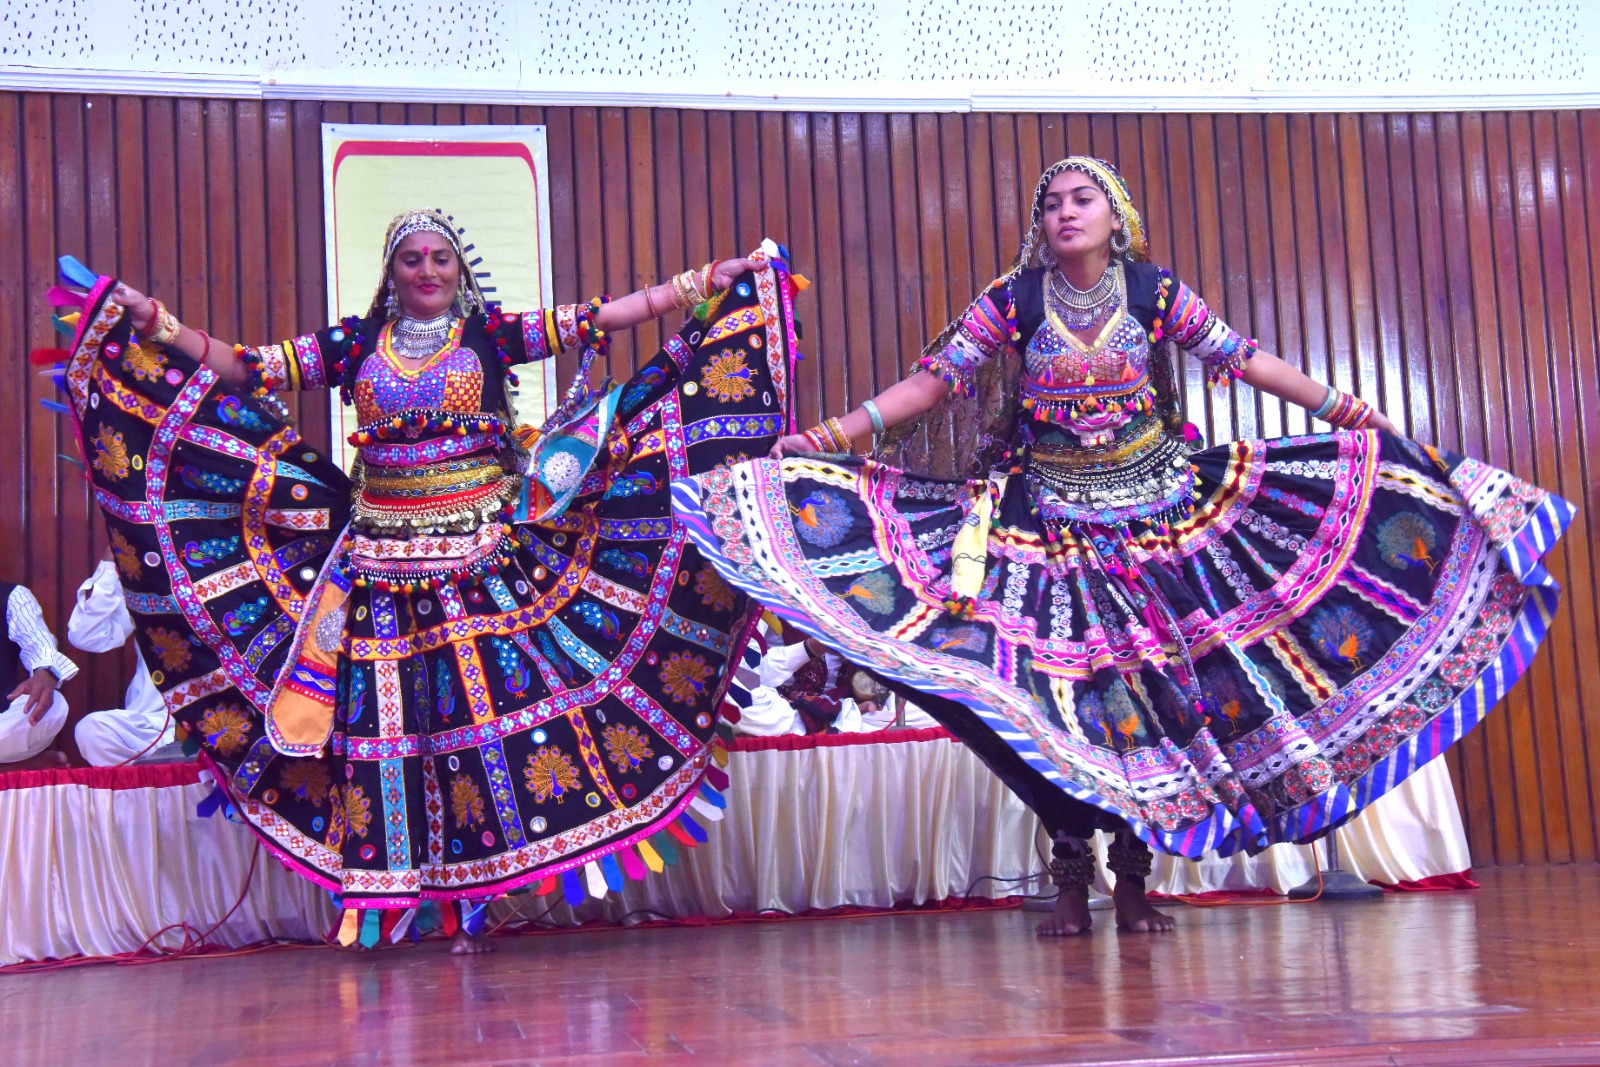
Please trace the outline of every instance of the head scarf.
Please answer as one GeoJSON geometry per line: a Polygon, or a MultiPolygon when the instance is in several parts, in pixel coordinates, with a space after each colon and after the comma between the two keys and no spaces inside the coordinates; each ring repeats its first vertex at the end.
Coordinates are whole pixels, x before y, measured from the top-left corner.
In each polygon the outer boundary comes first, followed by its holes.
{"type": "Polygon", "coordinates": [[[1116,233],[1112,237],[1114,255],[1130,262],[1148,261],[1148,247],[1141,216],[1133,204],[1127,185],[1115,167],[1110,162],[1086,156],[1071,156],[1054,164],[1044,172],[1035,188],[1029,231],[1008,278],[1022,269],[1054,265],[1055,261],[1042,226],[1043,199],[1052,181],[1062,173],[1069,170],[1080,172],[1091,178],[1107,198],[1125,236],[1126,245],[1119,249],[1116,233]]]}
{"type": "MultiPolygon", "coordinates": [[[[394,252],[405,238],[417,232],[436,232],[447,240],[457,257],[460,268],[457,292],[452,310],[460,317],[469,317],[484,311],[487,303],[465,256],[459,232],[449,217],[439,210],[423,208],[401,213],[391,221],[385,235],[380,280],[367,317],[381,324],[398,316],[398,308],[393,305],[392,273],[394,252]]],[[[502,380],[504,414],[508,423],[515,425],[517,420],[514,390],[508,377],[502,380]]],[[[522,470],[527,454],[516,437],[508,438],[507,449],[515,469],[522,470]]],[[[347,382],[353,379],[356,372],[353,366],[348,372],[347,382]]]]}
{"type": "Polygon", "coordinates": [[[393,256],[400,243],[407,237],[418,232],[437,232],[446,239],[457,256],[460,268],[455,310],[461,316],[473,315],[484,309],[485,300],[470,266],[465,259],[459,233],[449,217],[435,209],[418,209],[398,214],[390,223],[385,235],[380,280],[368,316],[374,318],[394,318],[391,308],[393,256]]]}
{"type": "MultiPolygon", "coordinates": [[[[891,463],[922,473],[962,477],[981,476],[1007,446],[1016,418],[1021,359],[995,358],[979,369],[974,397],[966,398],[954,392],[926,415],[896,427],[885,434],[877,454],[891,463]]],[[[1076,170],[1091,178],[1108,199],[1126,237],[1123,242],[1113,233],[1113,256],[1127,262],[1144,262],[1149,254],[1143,221],[1119,172],[1110,162],[1087,156],[1070,156],[1050,166],[1039,178],[1033,197],[1029,229],[1010,267],[993,285],[1008,284],[1026,269],[1054,266],[1056,261],[1043,228],[1043,199],[1052,181],[1066,170],[1076,170]]],[[[954,337],[967,311],[962,312],[918,354],[938,353],[954,337]]]]}

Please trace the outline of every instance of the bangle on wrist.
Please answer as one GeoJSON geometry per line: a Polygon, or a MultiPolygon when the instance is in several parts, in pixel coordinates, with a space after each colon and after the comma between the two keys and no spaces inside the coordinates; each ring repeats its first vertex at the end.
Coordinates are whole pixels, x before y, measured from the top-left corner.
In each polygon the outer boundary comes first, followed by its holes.
{"type": "Polygon", "coordinates": [[[1324,421],[1332,410],[1340,392],[1330,385],[1326,387],[1327,391],[1322,404],[1310,412],[1312,418],[1324,421]]]}
{"type": "Polygon", "coordinates": [[[829,425],[826,421],[805,432],[804,436],[816,444],[815,451],[822,453],[835,453],[839,451],[838,444],[829,425]]]}
{"type": "Polygon", "coordinates": [[[842,419],[836,417],[830,420],[836,435],[839,439],[845,453],[854,454],[856,450],[855,441],[844,428],[842,419]]]}
{"type": "Polygon", "coordinates": [[[151,297],[151,303],[155,309],[152,324],[147,330],[146,341],[164,346],[175,341],[182,324],[158,301],[151,297]]]}
{"type": "Polygon", "coordinates": [[[1365,428],[1373,417],[1374,409],[1358,397],[1335,391],[1335,395],[1329,404],[1325,404],[1326,412],[1316,415],[1338,429],[1355,430],[1365,428]]]}
{"type": "Polygon", "coordinates": [[[880,410],[874,400],[870,399],[864,401],[862,406],[872,425],[872,451],[876,452],[883,436],[886,432],[886,426],[880,410]]]}
{"type": "Polygon", "coordinates": [[[652,286],[648,285],[643,289],[649,315],[652,320],[658,319],[660,315],[655,306],[653,301],[652,286]]]}
{"type": "Polygon", "coordinates": [[[689,309],[699,302],[696,298],[692,286],[692,271],[687,271],[672,277],[671,284],[674,291],[676,304],[679,309],[689,309]]]}

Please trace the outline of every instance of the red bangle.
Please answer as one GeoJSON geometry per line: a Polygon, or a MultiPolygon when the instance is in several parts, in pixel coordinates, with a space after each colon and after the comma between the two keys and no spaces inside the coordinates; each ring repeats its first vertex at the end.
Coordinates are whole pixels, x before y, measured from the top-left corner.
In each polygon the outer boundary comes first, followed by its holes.
{"type": "Polygon", "coordinates": [[[199,361],[203,363],[209,353],[209,349],[212,339],[205,331],[195,328],[191,328],[202,338],[203,344],[203,349],[199,361]]]}

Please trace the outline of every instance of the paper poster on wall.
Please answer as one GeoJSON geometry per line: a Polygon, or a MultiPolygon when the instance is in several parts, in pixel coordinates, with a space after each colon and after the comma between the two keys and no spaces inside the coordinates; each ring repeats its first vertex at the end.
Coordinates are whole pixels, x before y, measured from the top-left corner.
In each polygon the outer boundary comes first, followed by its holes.
{"type": "MultiPolygon", "coordinates": [[[[548,306],[552,300],[547,150],[544,126],[413,126],[328,124],[322,126],[329,321],[368,311],[380,276],[384,233],[397,213],[418,208],[437,208],[447,215],[460,233],[464,253],[488,299],[513,312],[548,306]]],[[[520,369],[516,404],[518,421],[540,424],[556,400],[553,360],[520,369]]],[[[356,428],[353,410],[335,405],[332,415],[334,455],[347,470],[354,456],[346,440],[356,428]]]]}

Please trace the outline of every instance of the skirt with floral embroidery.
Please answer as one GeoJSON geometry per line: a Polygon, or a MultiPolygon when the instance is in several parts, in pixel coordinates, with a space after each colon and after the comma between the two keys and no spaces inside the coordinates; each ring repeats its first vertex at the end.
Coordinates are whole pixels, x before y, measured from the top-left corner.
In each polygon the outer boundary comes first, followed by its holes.
{"type": "Polygon", "coordinates": [[[350,546],[351,481],[263,406],[179,353],[138,344],[104,277],[87,294],[65,370],[72,407],[145,657],[170,710],[213,768],[228,805],[289,867],[340,893],[347,909],[408,909],[427,899],[480,899],[527,885],[579,899],[601,895],[676,860],[722,812],[714,725],[733,657],[747,636],[751,607],[705,562],[670,513],[671,481],[764,453],[790,426],[794,284],[778,260],[736,282],[704,323],[692,320],[625,386],[601,454],[563,514],[516,527],[512,551],[492,575],[405,590],[353,585],[337,617],[314,608],[350,546]],[[328,742],[297,758],[275,747],[264,722],[276,695],[296,688],[337,694],[328,742]],[[296,655],[310,641],[337,652],[337,669],[319,674],[296,655]]]}
{"type": "Polygon", "coordinates": [[[1387,433],[1366,431],[1228,444],[1193,454],[1197,510],[1184,520],[1140,526],[1045,528],[1027,477],[968,482],[924,479],[872,461],[826,457],[762,460],[709,473],[674,487],[674,509],[694,541],[730,582],[847,658],[918,694],[927,711],[977,722],[1024,775],[1126,824],[1163,851],[1192,857],[1306,840],[1349,818],[1474,727],[1525,670],[1554,613],[1559,590],[1539,563],[1574,515],[1567,502],[1475,460],[1437,453],[1387,433]],[[965,602],[952,595],[953,557],[983,495],[993,501],[980,591],[965,602]]]}

